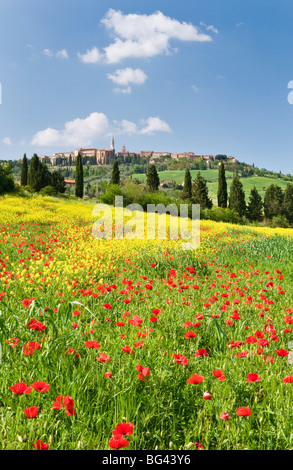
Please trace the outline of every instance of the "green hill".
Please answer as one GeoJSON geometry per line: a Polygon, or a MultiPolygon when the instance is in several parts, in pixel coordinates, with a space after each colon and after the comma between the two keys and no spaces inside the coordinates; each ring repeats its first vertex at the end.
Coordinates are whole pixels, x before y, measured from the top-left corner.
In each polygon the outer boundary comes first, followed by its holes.
{"type": "MultiPolygon", "coordinates": [[[[287,183],[284,179],[256,176],[252,176],[245,178],[240,178],[246,195],[246,200],[248,201],[250,190],[255,186],[263,199],[266,188],[272,184],[276,184],[285,190],[287,183]]],[[[201,175],[207,180],[210,196],[215,204],[217,201],[218,179],[218,170],[213,170],[209,169],[200,171],[201,175]]],[[[159,172],[160,182],[174,181],[178,184],[182,184],[184,180],[185,170],[175,171],[167,171],[159,172]]],[[[226,176],[228,188],[228,192],[234,173],[226,171],[226,176]]],[[[143,182],[146,182],[146,174],[133,174],[132,177],[143,182]]],[[[191,170],[192,180],[196,177],[198,170],[191,170]]]]}

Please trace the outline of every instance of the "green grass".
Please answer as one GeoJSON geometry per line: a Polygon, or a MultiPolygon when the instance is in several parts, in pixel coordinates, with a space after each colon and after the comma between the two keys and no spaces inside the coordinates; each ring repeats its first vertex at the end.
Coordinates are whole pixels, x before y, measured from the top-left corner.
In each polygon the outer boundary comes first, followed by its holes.
{"type": "Polygon", "coordinates": [[[32,443],[40,439],[55,450],[96,449],[109,449],[108,442],[117,423],[125,421],[134,423],[134,434],[125,438],[130,442],[128,450],[169,449],[172,443],[172,450],[194,449],[191,443],[200,442],[205,450],[284,450],[293,448],[292,417],[293,383],[283,384],[283,378],[293,373],[287,357],[278,357],[276,349],[287,349],[293,333],[284,333],[284,319],[293,303],[292,239],[277,236],[269,238],[240,228],[236,231],[228,227],[224,233],[218,232],[216,222],[203,244],[201,254],[171,250],[167,253],[157,248],[156,267],[150,267],[154,257],[147,252],[130,258],[126,252],[118,260],[113,252],[114,270],[103,276],[103,290],[96,279],[86,268],[81,274],[72,273],[72,280],[77,286],[64,289],[64,296],[58,296],[58,282],[53,278],[36,277],[32,284],[26,275],[27,282],[17,284],[14,274],[23,258],[30,269],[36,264],[40,272],[43,268],[43,262],[51,257],[74,256],[77,248],[83,251],[94,241],[80,220],[71,219],[76,239],[81,239],[80,246],[75,245],[52,219],[38,226],[22,225],[21,219],[8,227],[1,226],[1,259],[4,266],[1,275],[1,290],[7,294],[0,303],[1,366],[0,371],[0,450],[32,450],[32,443]],[[32,383],[40,379],[50,384],[49,392],[41,393],[33,390],[27,395],[14,395],[9,387],[18,382],[32,383]],[[74,398],[75,416],[67,416],[64,409],[50,410],[59,394],[74,398]],[[258,344],[246,344],[246,338],[260,330],[269,341],[261,354],[257,354],[258,344]],[[22,354],[23,345],[32,340],[40,342],[41,348],[28,357],[22,354]],[[32,405],[39,406],[38,418],[26,419],[23,409],[32,405]],[[45,333],[27,328],[32,317],[46,325],[45,333]],[[138,379],[137,364],[151,369],[144,383],[138,379]],[[192,374],[202,374],[205,381],[195,386],[186,382],[192,374]],[[186,355],[188,365],[177,365],[172,357],[174,353],[186,355]],[[235,410],[243,406],[251,408],[251,417],[238,417],[235,410]],[[103,364],[95,360],[101,351],[109,354],[112,362],[103,364]],[[95,338],[101,346],[99,350],[85,348],[85,341],[95,338]],[[248,383],[245,378],[254,371],[263,379],[256,383],[248,383]],[[141,328],[127,323],[136,314],[143,320],[141,328]],[[213,370],[222,369],[226,378],[223,383],[213,376],[213,370]],[[29,287],[29,297],[36,297],[29,308],[25,308],[20,301],[27,297],[29,287]],[[274,341],[264,327],[272,323],[278,340],[274,341]],[[161,309],[157,323],[150,323],[154,307],[161,309]],[[227,347],[231,341],[241,341],[245,343],[234,350],[227,347]],[[19,338],[19,344],[12,350],[6,339],[19,338]],[[198,349],[207,349],[208,357],[194,357],[198,349]],[[237,308],[241,319],[227,323],[237,308]],[[200,322],[199,326],[183,327],[185,321],[200,322]],[[210,391],[212,401],[202,399],[204,391],[210,391]],[[185,333],[192,330],[198,335],[186,340],[185,333]],[[230,414],[229,422],[219,418],[224,411],[230,414]],[[248,356],[239,359],[236,353],[248,350],[248,356]],[[127,354],[121,348],[130,345],[133,353],[127,354]],[[103,374],[112,370],[113,379],[106,379],[103,374]],[[10,294],[9,283],[12,275],[14,295],[10,294]],[[82,295],[89,289],[100,296],[82,295]],[[107,310],[102,306],[108,302],[114,308],[107,310]],[[126,322],[123,327],[116,326],[117,320],[126,322]],[[81,316],[73,316],[74,310],[81,310],[81,316]],[[266,361],[267,356],[275,358],[272,364],[266,361]],[[174,269],[176,277],[170,278],[170,269],[174,269]],[[193,266],[196,272],[191,273],[185,268],[193,266]],[[141,340],[144,344],[142,348],[134,346],[141,340]],[[203,319],[196,319],[195,314],[203,314],[203,319]],[[232,303],[222,309],[227,299],[232,303]],[[78,330],[72,327],[73,322],[78,323],[78,330]],[[79,357],[68,351],[72,347],[79,357]],[[286,292],[280,295],[278,285],[286,292]],[[130,304],[122,301],[131,297],[130,304]],[[21,245],[23,252],[17,253],[21,245]]]}
{"type": "MultiPolygon", "coordinates": [[[[264,197],[266,188],[272,184],[279,185],[284,191],[288,182],[281,179],[277,179],[273,178],[252,176],[247,178],[240,178],[245,192],[247,203],[250,194],[250,190],[255,186],[263,199],[264,197]]],[[[217,200],[218,180],[218,170],[201,170],[200,174],[207,180],[210,196],[215,204],[217,200]]],[[[183,184],[185,171],[181,171],[167,171],[159,172],[160,182],[169,181],[174,181],[178,184],[183,184]]],[[[233,177],[233,172],[226,172],[228,191],[233,177]]],[[[146,181],[146,174],[134,174],[132,177],[144,182],[146,181]]],[[[192,179],[194,180],[199,170],[191,170],[192,179]]]]}

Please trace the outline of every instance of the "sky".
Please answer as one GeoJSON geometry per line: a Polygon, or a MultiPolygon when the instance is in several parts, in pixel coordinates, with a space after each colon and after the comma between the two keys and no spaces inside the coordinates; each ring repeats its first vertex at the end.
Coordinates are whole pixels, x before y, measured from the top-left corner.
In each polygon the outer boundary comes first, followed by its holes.
{"type": "Polygon", "coordinates": [[[184,0],[173,2],[165,0],[25,0],[0,0],[0,159],[20,159],[25,152],[29,158],[36,152],[39,156],[74,150],[81,147],[110,148],[110,137],[114,135],[116,152],[121,151],[123,145],[129,151],[193,152],[197,154],[221,154],[232,155],[240,161],[273,171],[293,174],[293,4],[291,0],[184,0]]]}

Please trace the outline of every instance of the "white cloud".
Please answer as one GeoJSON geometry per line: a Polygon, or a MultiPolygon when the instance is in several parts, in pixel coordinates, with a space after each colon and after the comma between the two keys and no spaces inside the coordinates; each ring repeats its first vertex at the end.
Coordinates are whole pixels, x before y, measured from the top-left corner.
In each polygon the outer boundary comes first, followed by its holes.
{"type": "Polygon", "coordinates": [[[203,22],[200,22],[200,25],[206,28],[207,31],[210,31],[216,34],[220,33],[219,32],[217,28],[216,28],[212,25],[208,25],[203,22]]]}
{"type": "Polygon", "coordinates": [[[53,57],[53,52],[49,49],[45,49],[41,52],[43,52],[43,54],[49,57],[53,57]]]}
{"type": "Polygon", "coordinates": [[[121,121],[114,121],[115,126],[116,124],[115,133],[116,135],[121,134],[126,134],[131,135],[138,134],[139,132],[136,124],[130,121],[124,119],[121,121]]]}
{"type": "Polygon", "coordinates": [[[148,58],[163,54],[167,54],[174,50],[169,43],[172,40],[202,42],[212,41],[211,36],[202,33],[193,24],[179,21],[166,16],[162,12],[158,11],[150,15],[130,14],[124,14],[120,11],[109,9],[106,15],[101,21],[114,37],[114,42],[103,49],[103,54],[96,47],[84,54],[78,54],[78,56],[83,62],[90,63],[105,62],[109,64],[117,63],[127,58],[148,58]]]}
{"type": "Polygon", "coordinates": [[[158,117],[149,117],[148,119],[140,121],[140,127],[133,122],[123,119],[120,121],[113,121],[113,124],[110,123],[108,117],[103,113],[94,112],[84,119],[77,118],[64,124],[64,128],[60,130],[50,128],[37,132],[33,137],[30,143],[31,145],[44,147],[55,146],[85,146],[92,145],[98,141],[101,137],[104,138],[113,135],[123,134],[134,135],[151,135],[155,132],[171,132],[169,125],[158,117]]]}
{"type": "Polygon", "coordinates": [[[139,85],[143,84],[147,80],[147,76],[143,70],[139,69],[126,68],[124,69],[120,69],[116,70],[114,74],[107,73],[107,77],[118,85],[123,86],[127,86],[131,84],[139,85]]]}
{"type": "Polygon", "coordinates": [[[103,55],[102,55],[97,47],[93,47],[93,49],[89,50],[87,50],[85,54],[81,54],[79,53],[77,54],[80,59],[83,63],[97,63],[102,61],[103,55]]]}
{"type": "Polygon", "coordinates": [[[61,50],[56,53],[56,57],[59,58],[64,59],[68,59],[68,54],[66,50],[67,49],[63,49],[61,50]]]}
{"type": "Polygon", "coordinates": [[[9,137],[5,137],[2,141],[5,145],[10,146],[12,145],[12,142],[10,138],[9,137]]]}
{"type": "Polygon", "coordinates": [[[31,145],[40,146],[53,146],[57,145],[64,146],[68,145],[75,146],[80,146],[91,145],[94,140],[109,132],[109,122],[106,114],[94,112],[84,119],[77,118],[66,123],[63,130],[57,130],[52,128],[48,128],[42,131],[37,132],[32,138],[31,145]]]}
{"type": "Polygon", "coordinates": [[[193,92],[196,93],[200,90],[198,88],[196,85],[192,85],[191,87],[193,92]]]}
{"type": "Polygon", "coordinates": [[[145,124],[144,127],[140,130],[140,134],[146,134],[151,135],[155,132],[171,132],[171,130],[169,126],[166,122],[162,120],[158,117],[150,117],[145,121],[141,122],[145,124]]]}
{"type": "Polygon", "coordinates": [[[114,88],[113,90],[115,93],[130,94],[132,91],[131,87],[129,86],[125,88],[114,88]]]}

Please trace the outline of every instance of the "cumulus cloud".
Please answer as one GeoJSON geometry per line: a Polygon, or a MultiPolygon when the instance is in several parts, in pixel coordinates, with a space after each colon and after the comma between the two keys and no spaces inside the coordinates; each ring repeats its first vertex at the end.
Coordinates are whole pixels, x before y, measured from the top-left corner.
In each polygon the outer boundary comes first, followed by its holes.
{"type": "Polygon", "coordinates": [[[129,86],[125,88],[114,88],[113,90],[115,93],[130,94],[132,90],[130,86],[129,86]]]}
{"type": "Polygon", "coordinates": [[[62,59],[68,59],[68,54],[66,50],[67,49],[63,49],[61,50],[56,53],[56,57],[62,59]]]}
{"type": "Polygon", "coordinates": [[[170,43],[171,40],[202,42],[207,42],[212,40],[211,36],[200,32],[198,28],[191,23],[181,22],[175,19],[165,16],[162,12],[158,11],[150,15],[142,14],[124,14],[120,11],[109,9],[106,15],[101,21],[114,38],[114,42],[108,46],[104,48],[102,54],[96,47],[84,54],[78,54],[79,58],[84,62],[89,63],[96,63],[102,61],[109,64],[121,62],[125,58],[149,58],[157,55],[170,53],[172,50],[170,43]]]}
{"type": "Polygon", "coordinates": [[[124,119],[110,123],[108,117],[103,113],[94,112],[84,119],[78,118],[64,124],[64,128],[60,130],[49,128],[37,132],[33,137],[30,144],[34,146],[46,147],[53,146],[86,146],[91,145],[102,137],[103,138],[113,135],[122,134],[135,135],[151,135],[156,132],[171,132],[169,125],[158,117],[150,117],[145,120],[141,120],[139,126],[133,122],[124,119]]]}
{"type": "Polygon", "coordinates": [[[142,129],[140,130],[140,134],[146,134],[151,135],[155,132],[171,132],[171,130],[169,126],[166,122],[162,120],[158,117],[149,117],[146,121],[142,121],[143,125],[144,124],[142,129]]]}
{"type": "Polygon", "coordinates": [[[58,130],[50,128],[37,132],[32,138],[31,145],[38,146],[53,146],[58,145],[63,146],[70,145],[74,146],[83,145],[91,145],[94,139],[101,137],[103,135],[108,133],[109,129],[109,122],[106,114],[94,112],[84,119],[77,118],[64,124],[64,129],[58,130]]]}
{"type": "Polygon", "coordinates": [[[50,58],[53,57],[53,52],[49,49],[44,49],[43,52],[43,54],[50,58]]]}
{"type": "Polygon", "coordinates": [[[139,85],[143,84],[147,80],[147,76],[144,72],[144,71],[140,69],[124,68],[126,69],[120,69],[116,70],[113,74],[108,73],[107,76],[108,78],[118,85],[123,86],[127,86],[131,84],[139,85]]]}
{"type": "Polygon", "coordinates": [[[80,59],[83,63],[97,63],[101,61],[102,61],[103,56],[102,54],[97,47],[93,47],[91,50],[87,50],[86,53],[83,54],[79,53],[77,54],[80,59]]]}

